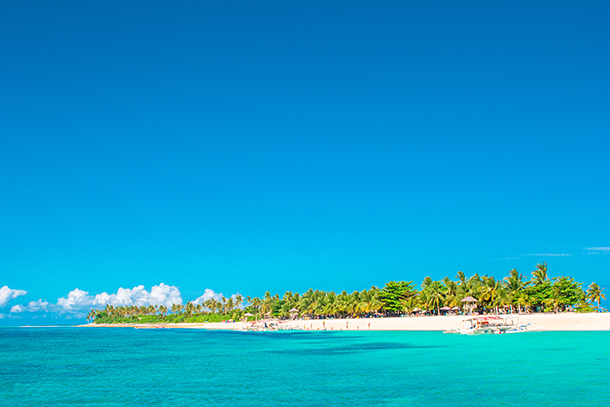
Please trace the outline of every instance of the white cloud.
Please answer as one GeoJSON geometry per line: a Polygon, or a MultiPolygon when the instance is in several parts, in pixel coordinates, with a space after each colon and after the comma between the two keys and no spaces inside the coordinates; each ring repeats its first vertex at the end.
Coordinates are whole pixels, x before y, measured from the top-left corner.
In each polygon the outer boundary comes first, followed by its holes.
{"type": "Polygon", "coordinates": [[[556,257],[560,257],[573,256],[573,254],[555,253],[543,253],[541,254],[521,254],[521,256],[537,256],[556,257]]]}
{"type": "MultiPolygon", "coordinates": [[[[138,306],[163,305],[169,308],[174,304],[183,304],[179,288],[161,283],[147,291],[143,285],[132,288],[119,288],[116,293],[110,293],[105,292],[93,295],[89,292],[77,288],[69,292],[67,296],[59,298],[56,303],[50,303],[41,299],[24,304],[15,305],[11,309],[9,314],[4,314],[4,318],[16,318],[19,313],[28,312],[35,313],[39,312],[54,313],[68,319],[76,318],[78,319],[85,318],[87,313],[93,308],[102,309],[108,304],[115,306],[138,306]]],[[[221,300],[224,295],[211,289],[205,289],[203,295],[194,300],[194,304],[200,304],[210,299],[221,300]]],[[[11,295],[23,295],[24,291],[11,289],[11,295]]],[[[233,294],[230,298],[234,298],[239,294],[233,294]]]]}
{"type": "Polygon", "coordinates": [[[68,294],[67,298],[62,297],[58,299],[58,300],[54,307],[57,312],[62,313],[74,313],[85,309],[89,309],[96,305],[94,301],[94,297],[90,296],[88,292],[76,288],[68,294]]]}
{"type": "Polygon", "coordinates": [[[26,309],[27,308],[21,305],[16,305],[12,307],[10,311],[12,313],[17,313],[24,312],[26,309]]]}
{"type": "Polygon", "coordinates": [[[138,306],[159,305],[163,305],[170,307],[174,304],[182,304],[181,294],[178,287],[166,285],[162,283],[151,288],[149,293],[142,284],[132,289],[124,288],[119,288],[116,293],[110,294],[105,292],[93,296],[88,292],[77,288],[68,293],[67,297],[60,297],[55,304],[51,304],[41,299],[37,301],[31,301],[27,306],[21,305],[12,306],[11,313],[18,313],[26,311],[31,312],[53,312],[66,315],[65,317],[84,318],[89,310],[93,308],[102,308],[109,304],[115,306],[129,306],[134,305],[138,306]]]}
{"type": "Polygon", "coordinates": [[[119,288],[116,294],[109,294],[105,292],[92,296],[87,292],[77,289],[69,293],[67,298],[60,298],[56,304],[60,311],[71,313],[87,309],[104,307],[107,304],[115,306],[129,306],[134,305],[138,306],[159,305],[163,305],[170,307],[174,304],[181,304],[182,300],[178,287],[161,284],[153,287],[149,293],[142,284],[132,289],[124,288],[119,288]]]}
{"type": "Polygon", "coordinates": [[[589,251],[588,255],[589,254],[599,254],[600,252],[604,254],[609,254],[610,252],[610,247],[588,247],[585,249],[589,251]]]}
{"type": "Polygon", "coordinates": [[[103,293],[95,296],[96,304],[103,305],[109,304],[115,306],[138,305],[136,306],[163,305],[170,307],[174,304],[182,304],[181,294],[178,288],[161,283],[159,286],[153,286],[150,292],[145,291],[143,284],[132,289],[119,288],[116,294],[111,294],[103,293]]]}
{"type": "Polygon", "coordinates": [[[3,286],[5,287],[0,288],[0,307],[4,307],[4,306],[8,305],[11,300],[16,298],[27,294],[27,291],[15,289],[11,289],[7,286],[3,286]]]}
{"type": "Polygon", "coordinates": [[[217,293],[213,290],[208,288],[209,289],[205,289],[204,294],[193,301],[194,304],[201,304],[206,301],[210,299],[214,299],[218,301],[220,301],[223,296],[223,294],[221,293],[217,293]]]}
{"type": "Polygon", "coordinates": [[[49,307],[49,303],[41,299],[37,301],[31,301],[27,306],[27,311],[31,312],[46,311],[49,307]]]}

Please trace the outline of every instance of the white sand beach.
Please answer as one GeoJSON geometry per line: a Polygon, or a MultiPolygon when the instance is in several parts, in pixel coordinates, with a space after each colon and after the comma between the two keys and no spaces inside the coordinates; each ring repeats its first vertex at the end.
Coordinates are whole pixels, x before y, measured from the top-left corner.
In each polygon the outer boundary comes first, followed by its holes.
{"type": "MultiPolygon", "coordinates": [[[[357,330],[402,331],[441,331],[460,327],[467,316],[421,316],[415,317],[360,318],[348,319],[305,320],[285,321],[280,322],[281,326],[289,329],[326,331],[357,330]]],[[[605,331],[610,330],[610,313],[590,313],[586,314],[574,313],[560,313],[556,314],[512,314],[519,317],[519,322],[536,324],[544,331],[605,331]]],[[[233,323],[169,324],[90,324],[81,326],[86,327],[119,327],[147,329],[179,328],[198,329],[242,330],[252,323],[234,322],[233,323]]]]}

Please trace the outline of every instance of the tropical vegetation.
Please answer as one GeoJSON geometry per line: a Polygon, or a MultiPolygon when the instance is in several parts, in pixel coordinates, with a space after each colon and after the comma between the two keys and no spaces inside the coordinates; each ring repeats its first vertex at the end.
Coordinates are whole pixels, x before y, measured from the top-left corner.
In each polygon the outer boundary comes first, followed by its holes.
{"type": "Polygon", "coordinates": [[[492,276],[475,274],[469,277],[459,270],[453,281],[448,276],[436,282],[429,277],[425,278],[418,289],[412,281],[389,281],[383,288],[373,287],[352,293],[316,290],[311,289],[302,294],[288,291],[282,295],[266,292],[262,298],[237,295],[230,297],[211,298],[201,303],[174,304],[169,308],[163,305],[135,306],[118,306],[108,305],[103,309],[92,309],[87,318],[95,323],[179,323],[216,322],[243,319],[259,319],[267,317],[284,318],[295,316],[303,318],[331,318],[385,316],[397,316],[413,314],[439,315],[451,312],[455,313],[474,312],[483,313],[560,312],[570,310],[581,312],[590,312],[600,310],[604,289],[593,282],[585,292],[582,287],[583,283],[576,282],[573,278],[564,276],[548,278],[546,263],[539,263],[529,280],[515,269],[510,270],[505,279],[497,279],[492,276]],[[472,297],[473,302],[463,302],[466,297],[472,297]]]}

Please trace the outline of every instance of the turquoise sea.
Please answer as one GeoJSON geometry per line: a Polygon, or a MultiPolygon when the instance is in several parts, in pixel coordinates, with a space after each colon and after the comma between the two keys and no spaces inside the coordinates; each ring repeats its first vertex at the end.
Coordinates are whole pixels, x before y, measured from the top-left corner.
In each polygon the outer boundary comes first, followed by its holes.
{"type": "Polygon", "coordinates": [[[536,332],[512,335],[446,335],[436,332],[280,332],[258,333],[172,329],[61,328],[0,328],[0,406],[348,406],[610,406],[610,332],[536,332]]]}

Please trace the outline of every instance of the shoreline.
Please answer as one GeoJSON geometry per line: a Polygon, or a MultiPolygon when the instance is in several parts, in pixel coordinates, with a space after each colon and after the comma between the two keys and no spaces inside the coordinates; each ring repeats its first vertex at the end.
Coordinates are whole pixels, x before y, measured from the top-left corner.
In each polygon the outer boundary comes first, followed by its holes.
{"type": "MultiPolygon", "coordinates": [[[[431,316],[409,317],[361,318],[298,320],[288,320],[279,322],[283,329],[295,330],[338,331],[442,331],[462,327],[462,321],[470,317],[461,315],[457,316],[431,316]]],[[[539,326],[542,331],[610,331],[610,313],[590,313],[586,314],[574,313],[561,313],[557,314],[514,314],[500,315],[506,317],[513,316],[519,318],[519,323],[525,324],[530,323],[539,326]]],[[[253,322],[234,322],[230,323],[189,323],[167,324],[163,323],[145,324],[95,324],[77,325],[77,327],[98,328],[168,329],[197,329],[220,330],[246,330],[253,322]]]]}

